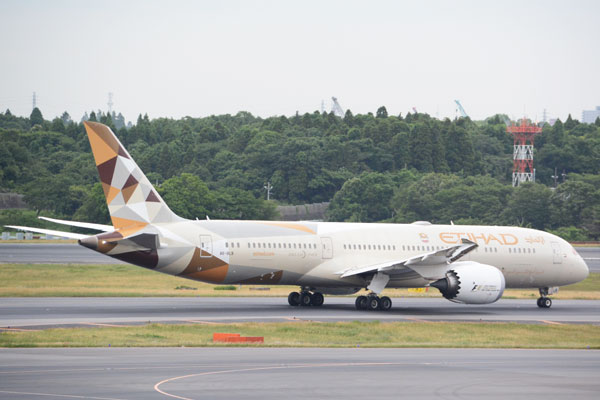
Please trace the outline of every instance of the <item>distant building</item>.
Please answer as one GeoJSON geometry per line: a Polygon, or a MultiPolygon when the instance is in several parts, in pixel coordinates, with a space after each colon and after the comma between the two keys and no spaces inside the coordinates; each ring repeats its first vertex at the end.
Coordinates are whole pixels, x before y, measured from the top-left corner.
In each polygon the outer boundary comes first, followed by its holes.
{"type": "Polygon", "coordinates": [[[600,118],[600,106],[597,106],[595,110],[584,110],[582,113],[582,122],[585,123],[594,123],[599,116],[600,118]]]}

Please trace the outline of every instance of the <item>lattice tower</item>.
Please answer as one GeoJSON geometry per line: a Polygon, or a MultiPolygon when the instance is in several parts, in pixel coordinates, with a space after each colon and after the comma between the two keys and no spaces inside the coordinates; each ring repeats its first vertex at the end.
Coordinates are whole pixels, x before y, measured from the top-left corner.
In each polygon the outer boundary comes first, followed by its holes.
{"type": "Polygon", "coordinates": [[[531,125],[524,117],[517,126],[513,124],[507,127],[507,132],[511,134],[514,138],[513,155],[513,173],[512,178],[513,186],[518,186],[524,182],[535,182],[535,170],[533,166],[534,148],[534,139],[536,135],[541,134],[542,128],[535,125],[531,125]]]}

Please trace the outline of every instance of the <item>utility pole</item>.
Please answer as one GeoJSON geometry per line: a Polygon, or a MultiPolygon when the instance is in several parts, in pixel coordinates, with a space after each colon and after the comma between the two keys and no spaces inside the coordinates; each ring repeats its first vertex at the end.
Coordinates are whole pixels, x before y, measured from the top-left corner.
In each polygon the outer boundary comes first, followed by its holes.
{"type": "Polygon", "coordinates": [[[108,94],[108,104],[107,102],[108,108],[108,114],[112,116],[112,108],[114,103],[113,102],[113,94],[114,93],[110,92],[108,94]]]}
{"type": "Polygon", "coordinates": [[[36,108],[37,107],[36,102],[36,93],[34,90],[32,98],[32,110],[36,108]]]}
{"type": "Polygon", "coordinates": [[[270,183],[271,182],[267,182],[264,186],[264,190],[265,188],[267,191],[267,199],[269,202],[270,198],[270,194],[273,187],[270,183]]]}

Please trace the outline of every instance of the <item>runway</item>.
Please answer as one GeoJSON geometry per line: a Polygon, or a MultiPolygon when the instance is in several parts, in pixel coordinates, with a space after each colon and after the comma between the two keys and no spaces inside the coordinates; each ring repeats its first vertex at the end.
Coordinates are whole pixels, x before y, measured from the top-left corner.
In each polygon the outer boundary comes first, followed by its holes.
{"type": "Polygon", "coordinates": [[[84,264],[127,264],[121,261],[83,247],[77,244],[55,244],[21,243],[17,244],[7,243],[0,243],[0,263],[28,263],[39,264],[43,263],[54,264],[67,264],[71,263],[84,264]]]}
{"type": "Polygon", "coordinates": [[[104,324],[119,325],[134,325],[151,323],[252,322],[276,322],[300,320],[315,321],[373,321],[448,321],[541,323],[545,324],[564,323],[600,324],[600,301],[572,300],[555,300],[551,309],[541,309],[536,306],[534,297],[530,300],[501,300],[496,303],[487,305],[468,305],[456,304],[443,299],[418,299],[414,298],[394,299],[394,307],[389,312],[357,311],[354,306],[354,298],[327,297],[323,307],[289,307],[285,298],[262,298],[258,297],[242,298],[197,297],[193,298],[5,298],[0,301],[0,328],[43,329],[53,327],[91,326],[104,324]]]}
{"type": "Polygon", "coordinates": [[[499,399],[552,398],[595,399],[600,391],[600,381],[596,378],[600,367],[600,352],[592,350],[516,350],[494,349],[332,349],[310,348],[296,349],[278,348],[102,348],[98,349],[0,349],[0,399],[38,399],[49,398],[122,400],[180,399],[345,399],[369,398],[388,399],[471,399],[482,398],[499,399]]]}
{"type": "MultiPolygon", "coordinates": [[[[66,264],[70,263],[87,264],[125,264],[125,263],[107,256],[82,247],[76,244],[22,244],[0,243],[0,263],[49,263],[66,264]]],[[[586,262],[591,272],[600,272],[600,247],[576,247],[576,249],[586,262]]]]}

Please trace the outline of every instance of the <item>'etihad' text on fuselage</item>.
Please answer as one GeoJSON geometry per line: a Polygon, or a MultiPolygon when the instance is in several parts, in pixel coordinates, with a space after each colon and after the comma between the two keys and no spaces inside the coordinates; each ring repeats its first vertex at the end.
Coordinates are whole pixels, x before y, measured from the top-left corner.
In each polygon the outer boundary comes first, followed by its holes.
{"type": "Polygon", "coordinates": [[[496,235],[492,234],[463,232],[443,232],[439,234],[440,239],[445,243],[450,244],[456,244],[460,243],[462,238],[465,238],[477,243],[486,245],[495,243],[501,245],[515,245],[519,243],[518,239],[514,234],[502,233],[496,235]]]}

